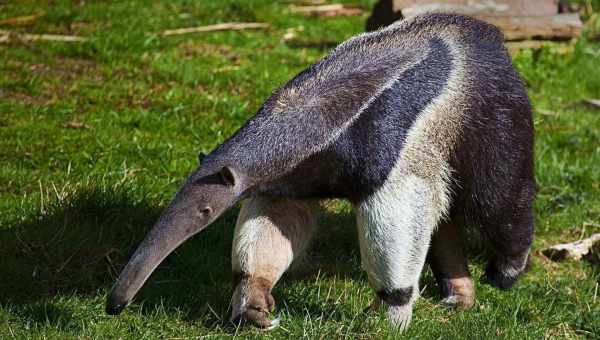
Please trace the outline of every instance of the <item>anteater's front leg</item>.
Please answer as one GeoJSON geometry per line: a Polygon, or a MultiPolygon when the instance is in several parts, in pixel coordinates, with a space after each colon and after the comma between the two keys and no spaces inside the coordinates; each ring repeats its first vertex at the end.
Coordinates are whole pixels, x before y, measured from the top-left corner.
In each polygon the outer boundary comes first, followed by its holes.
{"type": "Polygon", "coordinates": [[[315,202],[261,197],[255,197],[247,200],[243,205],[237,222],[232,251],[232,263],[234,278],[234,292],[232,300],[232,321],[237,324],[243,321],[249,322],[261,328],[268,328],[274,326],[268,318],[268,313],[274,309],[274,300],[271,294],[271,289],[290,265],[295,257],[301,252],[309,239],[316,225],[316,211],[319,205],[315,202]]]}
{"type": "Polygon", "coordinates": [[[419,177],[407,175],[389,182],[357,205],[357,214],[362,263],[368,275],[371,286],[375,289],[378,297],[384,302],[390,322],[401,330],[407,327],[411,318],[413,305],[419,294],[418,281],[425,261],[433,230],[440,215],[439,206],[436,202],[438,195],[435,191],[435,186],[428,181],[419,177]]]}

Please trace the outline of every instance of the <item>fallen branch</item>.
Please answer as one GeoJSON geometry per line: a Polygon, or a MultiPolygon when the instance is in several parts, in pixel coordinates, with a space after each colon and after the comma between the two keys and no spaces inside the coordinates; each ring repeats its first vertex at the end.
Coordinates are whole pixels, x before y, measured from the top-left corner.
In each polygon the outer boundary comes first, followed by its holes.
{"type": "Polygon", "coordinates": [[[597,233],[588,238],[575,242],[555,245],[542,251],[545,256],[554,261],[562,261],[566,259],[579,260],[585,258],[590,260],[593,259],[594,248],[600,248],[600,233],[597,233]]]}
{"type": "Polygon", "coordinates": [[[0,43],[4,43],[8,42],[12,40],[25,41],[48,41],[71,42],[83,42],[88,41],[88,38],[78,36],[68,35],[44,34],[38,34],[20,33],[4,30],[0,30],[0,43]]]}
{"type": "Polygon", "coordinates": [[[194,27],[166,30],[161,33],[161,35],[166,36],[178,35],[194,33],[199,33],[216,31],[231,30],[259,29],[270,27],[270,24],[266,23],[250,22],[252,23],[224,23],[212,25],[195,27],[194,27]]]}
{"type": "Polygon", "coordinates": [[[584,102],[587,104],[596,108],[600,108],[600,99],[584,99],[584,102]]]}
{"type": "Polygon", "coordinates": [[[300,13],[309,16],[319,16],[323,17],[342,16],[355,16],[360,15],[364,12],[363,9],[356,7],[340,4],[329,4],[325,5],[303,6],[291,5],[289,8],[292,13],[300,13]]]}

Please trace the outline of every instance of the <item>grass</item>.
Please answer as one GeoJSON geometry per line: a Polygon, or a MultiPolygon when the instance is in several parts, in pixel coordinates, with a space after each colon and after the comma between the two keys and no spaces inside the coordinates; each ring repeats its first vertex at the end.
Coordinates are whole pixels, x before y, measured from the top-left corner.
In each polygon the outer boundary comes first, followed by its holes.
{"type": "MultiPolygon", "coordinates": [[[[122,266],[187,174],[197,166],[197,152],[208,152],[243,124],[275,88],[328,52],[332,46],[363,30],[366,16],[317,19],[288,13],[286,2],[257,1],[176,1],[0,1],[0,19],[40,12],[46,13],[29,26],[5,28],[38,33],[76,34],[93,38],[89,42],[73,44],[42,42],[0,44],[0,326],[0,338],[153,338],[226,337],[232,334],[227,325],[230,288],[229,251],[236,208],[203,233],[189,241],[163,263],[121,317],[104,315],[105,296],[122,266]],[[160,37],[157,33],[164,29],[210,24],[225,21],[265,21],[273,26],[267,30],[160,37]],[[289,28],[305,28],[293,44],[281,39],[289,28]]],[[[600,269],[584,262],[551,263],[538,253],[544,246],[600,232],[600,110],[582,103],[585,98],[600,98],[600,42],[587,38],[516,55],[514,62],[526,80],[535,109],[536,145],[536,169],[539,191],[536,207],[537,236],[531,269],[513,290],[499,291],[477,279],[477,303],[473,310],[459,313],[442,308],[430,271],[422,279],[423,297],[418,303],[407,338],[555,338],[600,337],[600,269]]],[[[246,338],[395,338],[381,315],[361,313],[374,296],[360,267],[354,222],[349,205],[337,201],[322,214],[321,229],[305,259],[273,290],[283,326],[268,333],[242,328],[234,334],[246,338]]],[[[476,253],[471,269],[476,279],[482,275],[483,259],[476,253]]],[[[348,1],[370,9],[373,0],[348,1]]]]}

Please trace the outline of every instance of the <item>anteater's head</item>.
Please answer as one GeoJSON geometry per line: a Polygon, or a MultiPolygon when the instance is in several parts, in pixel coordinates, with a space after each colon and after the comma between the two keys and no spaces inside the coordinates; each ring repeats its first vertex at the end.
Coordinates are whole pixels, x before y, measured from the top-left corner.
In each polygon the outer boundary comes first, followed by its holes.
{"type": "Polygon", "coordinates": [[[107,314],[119,314],[129,303],[153,271],[172,251],[189,238],[203,229],[239,200],[244,190],[243,176],[231,166],[220,166],[211,170],[206,167],[201,167],[191,175],[170,204],[163,212],[158,222],[152,229],[138,248],[120,275],[111,292],[107,302],[106,310],[107,314]]]}

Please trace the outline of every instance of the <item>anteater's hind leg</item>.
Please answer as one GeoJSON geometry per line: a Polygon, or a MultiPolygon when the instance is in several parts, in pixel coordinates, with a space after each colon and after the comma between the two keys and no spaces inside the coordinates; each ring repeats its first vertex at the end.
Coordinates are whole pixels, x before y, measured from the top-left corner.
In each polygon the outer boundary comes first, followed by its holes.
{"type": "Polygon", "coordinates": [[[468,269],[468,263],[464,248],[462,231],[456,223],[451,221],[441,222],[433,236],[428,259],[442,293],[443,298],[442,303],[448,306],[460,309],[467,309],[473,306],[475,297],[474,285],[468,269]]]}
{"type": "Polygon", "coordinates": [[[232,263],[234,278],[234,292],[232,300],[232,321],[237,324],[243,321],[250,322],[256,326],[263,328],[274,326],[268,318],[268,314],[274,309],[274,300],[271,294],[271,289],[287,269],[294,259],[303,249],[315,228],[318,203],[311,201],[257,197],[247,200],[243,205],[236,226],[232,250],[232,263]]]}
{"type": "Polygon", "coordinates": [[[439,194],[428,180],[408,174],[394,179],[357,205],[357,215],[362,263],[368,275],[370,283],[375,290],[379,299],[384,302],[390,322],[396,327],[403,329],[407,327],[411,319],[413,305],[419,294],[419,279],[427,254],[432,233],[440,216],[439,205],[435,203],[439,194]]]}
{"type": "Polygon", "coordinates": [[[530,248],[533,240],[534,226],[533,201],[535,194],[535,185],[533,180],[523,180],[517,183],[513,183],[505,188],[498,188],[505,196],[511,198],[506,200],[492,200],[479,196],[477,214],[476,218],[491,246],[493,255],[487,266],[485,274],[492,285],[504,289],[510,288],[516,281],[527,265],[530,248]]]}

